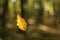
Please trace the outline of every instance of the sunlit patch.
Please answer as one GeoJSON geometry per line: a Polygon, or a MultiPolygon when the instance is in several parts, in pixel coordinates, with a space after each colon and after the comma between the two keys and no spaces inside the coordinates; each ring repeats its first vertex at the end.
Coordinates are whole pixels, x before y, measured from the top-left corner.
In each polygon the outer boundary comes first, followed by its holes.
{"type": "Polygon", "coordinates": [[[27,29],[27,24],[25,20],[19,15],[17,15],[17,25],[20,30],[26,31],[27,29]]]}
{"type": "Polygon", "coordinates": [[[34,18],[29,18],[27,22],[30,24],[34,24],[35,22],[34,18]]]}
{"type": "Polygon", "coordinates": [[[41,30],[45,31],[49,30],[49,27],[45,25],[40,25],[42,24],[38,25],[38,29],[41,30]]]}
{"type": "Polygon", "coordinates": [[[11,0],[12,2],[16,2],[16,0],[11,0]]]}
{"type": "Polygon", "coordinates": [[[53,7],[52,3],[46,2],[44,2],[44,9],[45,11],[49,11],[50,16],[51,15],[54,15],[53,7]]]}
{"type": "Polygon", "coordinates": [[[39,7],[40,7],[38,3],[35,3],[34,6],[35,9],[39,9],[39,7]]]}

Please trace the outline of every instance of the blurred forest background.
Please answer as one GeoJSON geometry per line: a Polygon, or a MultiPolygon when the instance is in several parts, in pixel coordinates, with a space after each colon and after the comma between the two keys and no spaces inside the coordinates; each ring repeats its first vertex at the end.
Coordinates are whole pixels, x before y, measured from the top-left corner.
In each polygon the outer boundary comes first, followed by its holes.
{"type": "Polygon", "coordinates": [[[60,0],[0,0],[0,40],[60,40],[60,0]],[[26,31],[21,30],[17,27],[16,22],[16,20],[17,14],[21,15],[26,21],[28,25],[28,27],[26,31]]]}

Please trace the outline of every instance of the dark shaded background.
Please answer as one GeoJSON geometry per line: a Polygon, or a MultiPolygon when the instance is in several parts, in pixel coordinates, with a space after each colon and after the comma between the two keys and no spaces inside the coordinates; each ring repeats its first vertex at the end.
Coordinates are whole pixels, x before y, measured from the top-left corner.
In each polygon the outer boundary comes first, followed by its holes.
{"type": "MultiPolygon", "coordinates": [[[[18,11],[22,10],[21,11],[21,14],[22,16],[26,21],[28,25],[28,27],[27,31],[23,31],[18,28],[16,24],[16,18],[17,12],[14,5],[14,8],[13,6],[11,10],[10,8],[10,12],[9,10],[8,12],[9,8],[8,6],[10,5],[8,3],[11,1],[9,0],[0,0],[0,40],[60,40],[60,0],[44,0],[46,1],[42,0],[33,0],[33,3],[32,0],[23,0],[20,1],[21,3],[20,7],[22,8],[18,11]],[[51,3],[52,3],[52,7],[54,11],[54,15],[49,15],[52,14],[48,12],[51,12],[49,10],[47,11],[44,10],[45,5],[44,7],[43,4],[45,1],[51,3]],[[11,11],[13,9],[14,9],[14,13],[13,11],[11,11]],[[29,3],[31,1],[30,5],[31,4],[30,6],[29,3]],[[33,5],[36,4],[36,6],[33,5]],[[31,7],[31,5],[32,5],[32,6],[31,7]],[[46,20],[47,20],[47,21],[46,22],[46,20]],[[9,2],[8,2],[8,1],[9,1],[9,2]]],[[[15,6],[15,3],[14,4],[15,6]]]]}

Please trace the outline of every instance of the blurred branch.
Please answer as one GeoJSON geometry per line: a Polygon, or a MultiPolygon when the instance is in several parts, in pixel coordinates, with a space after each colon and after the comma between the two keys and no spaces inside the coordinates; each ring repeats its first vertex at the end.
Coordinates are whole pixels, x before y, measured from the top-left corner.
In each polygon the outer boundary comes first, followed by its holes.
{"type": "Polygon", "coordinates": [[[39,30],[44,32],[45,33],[53,34],[58,35],[60,35],[60,30],[53,28],[51,28],[45,25],[39,25],[38,28],[39,30]]]}

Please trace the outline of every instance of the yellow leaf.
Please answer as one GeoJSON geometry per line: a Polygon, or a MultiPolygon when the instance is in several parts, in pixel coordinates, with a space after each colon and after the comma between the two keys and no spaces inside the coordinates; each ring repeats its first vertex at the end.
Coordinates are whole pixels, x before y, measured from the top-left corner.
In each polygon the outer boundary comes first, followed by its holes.
{"type": "Polygon", "coordinates": [[[28,30],[27,29],[27,24],[25,20],[19,15],[17,15],[17,24],[18,28],[24,31],[28,30]]]}

